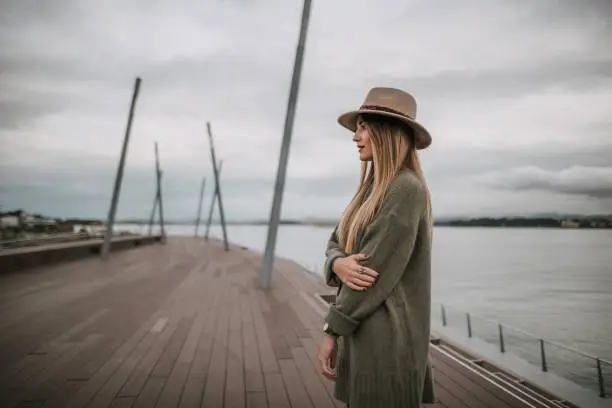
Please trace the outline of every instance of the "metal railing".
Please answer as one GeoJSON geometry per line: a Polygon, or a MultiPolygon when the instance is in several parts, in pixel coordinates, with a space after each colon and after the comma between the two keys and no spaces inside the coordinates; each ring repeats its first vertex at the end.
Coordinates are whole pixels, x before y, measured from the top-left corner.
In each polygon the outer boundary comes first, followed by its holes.
{"type": "Polygon", "coordinates": [[[0,241],[0,249],[19,248],[29,246],[34,246],[52,243],[65,242],[90,238],[90,235],[86,233],[64,233],[62,234],[58,234],[46,236],[0,241]]]}
{"type": "Polygon", "coordinates": [[[464,327],[469,338],[475,337],[498,346],[501,353],[509,351],[532,364],[539,366],[542,372],[551,371],[580,385],[598,392],[600,398],[607,398],[612,388],[612,362],[565,345],[544,338],[528,332],[499,322],[492,319],[472,314],[434,301],[432,312],[432,319],[436,319],[438,312],[442,326],[457,327],[464,327]]]}

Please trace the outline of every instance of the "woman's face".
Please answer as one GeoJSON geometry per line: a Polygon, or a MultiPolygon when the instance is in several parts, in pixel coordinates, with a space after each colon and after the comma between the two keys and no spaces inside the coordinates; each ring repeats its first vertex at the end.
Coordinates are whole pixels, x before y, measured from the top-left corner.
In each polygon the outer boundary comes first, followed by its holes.
{"type": "Polygon", "coordinates": [[[371,161],[373,158],[373,154],[370,135],[370,131],[368,125],[363,121],[362,117],[357,117],[357,129],[354,135],[353,140],[357,145],[360,161],[371,161]]]}

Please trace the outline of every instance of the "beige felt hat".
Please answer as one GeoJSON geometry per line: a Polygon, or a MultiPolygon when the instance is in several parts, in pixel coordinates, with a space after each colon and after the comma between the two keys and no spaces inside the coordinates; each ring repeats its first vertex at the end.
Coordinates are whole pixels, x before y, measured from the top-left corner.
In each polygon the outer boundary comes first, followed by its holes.
{"type": "Polygon", "coordinates": [[[361,107],[357,110],[345,113],[338,118],[339,124],[352,131],[356,131],[357,125],[357,119],[359,115],[364,113],[373,114],[396,118],[409,126],[413,129],[415,137],[415,149],[425,149],[431,144],[432,138],[428,131],[420,124],[416,120],[417,103],[414,97],[410,94],[399,89],[383,87],[375,87],[369,91],[361,107]]]}

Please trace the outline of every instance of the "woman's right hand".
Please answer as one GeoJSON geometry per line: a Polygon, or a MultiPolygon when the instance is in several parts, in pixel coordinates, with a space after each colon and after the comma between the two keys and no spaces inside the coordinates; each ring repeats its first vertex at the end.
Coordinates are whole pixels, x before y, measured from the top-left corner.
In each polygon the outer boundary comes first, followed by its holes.
{"type": "Polygon", "coordinates": [[[333,271],[344,284],[353,290],[362,291],[373,285],[379,274],[374,270],[361,265],[359,262],[368,259],[367,255],[363,254],[355,254],[342,258],[336,259],[333,264],[333,271]]]}

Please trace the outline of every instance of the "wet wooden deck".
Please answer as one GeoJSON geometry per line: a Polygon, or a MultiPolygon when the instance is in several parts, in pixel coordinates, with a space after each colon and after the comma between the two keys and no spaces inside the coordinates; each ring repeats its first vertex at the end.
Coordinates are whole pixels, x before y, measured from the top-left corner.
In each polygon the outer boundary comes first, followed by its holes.
{"type": "MultiPolygon", "coordinates": [[[[166,245],[153,245],[115,253],[106,264],[95,258],[0,276],[0,399],[2,407],[245,407],[344,407],[332,397],[333,384],[318,373],[316,355],[321,333],[323,304],[315,300],[314,293],[334,293],[318,279],[305,273],[293,262],[278,259],[271,289],[267,293],[257,289],[259,255],[236,247],[226,254],[219,243],[187,238],[171,238],[166,245]]],[[[431,407],[491,407],[500,408],[529,406],[470,371],[434,347],[432,353],[439,401],[431,407]]]]}

